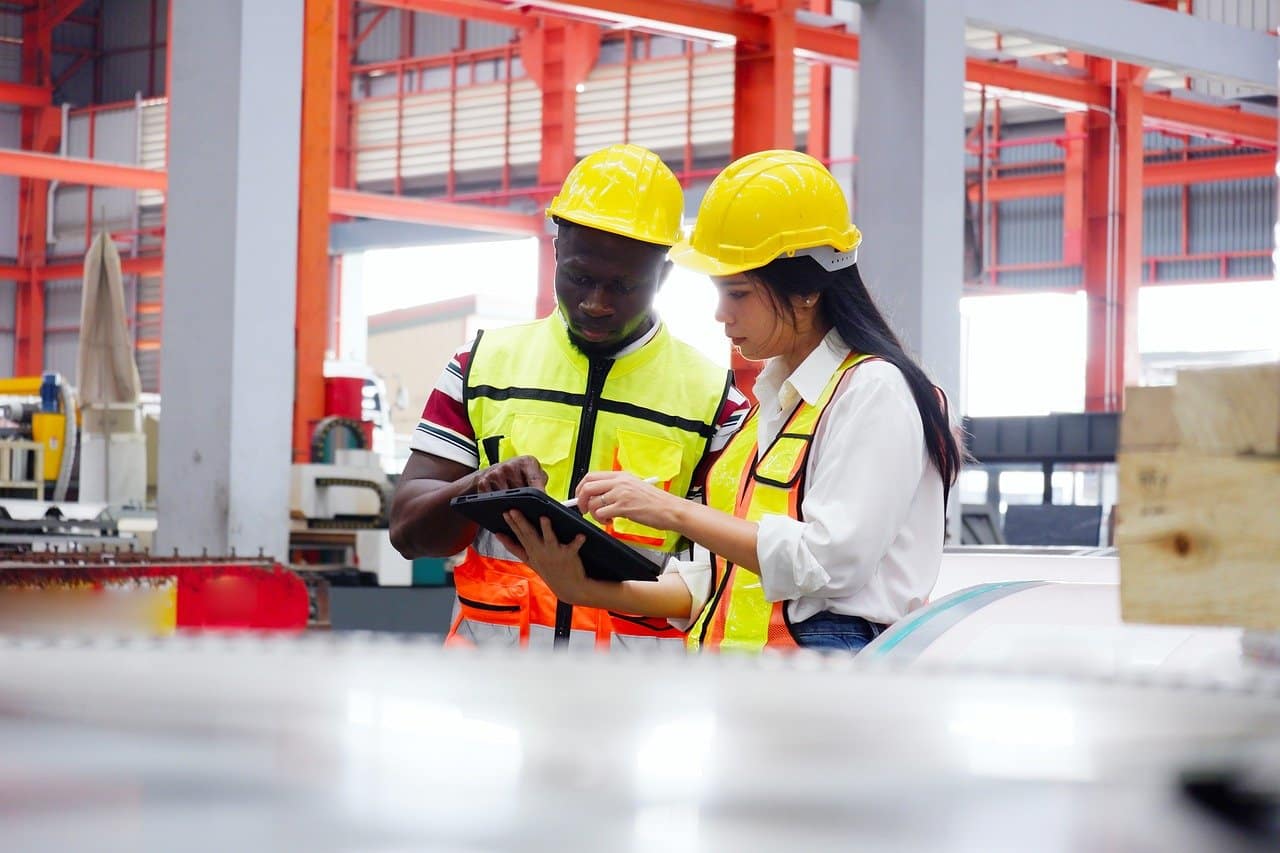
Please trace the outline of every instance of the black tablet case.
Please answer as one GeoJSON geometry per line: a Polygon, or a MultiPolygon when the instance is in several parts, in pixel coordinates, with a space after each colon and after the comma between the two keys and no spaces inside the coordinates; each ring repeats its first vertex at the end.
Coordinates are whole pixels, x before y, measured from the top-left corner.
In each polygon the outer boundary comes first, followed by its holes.
{"type": "Polygon", "coordinates": [[[638,580],[655,581],[661,570],[654,562],[588,521],[575,509],[567,508],[538,488],[523,487],[514,489],[465,495],[451,499],[450,507],[494,533],[512,534],[502,515],[509,510],[519,510],[537,528],[542,517],[550,517],[554,533],[563,544],[569,542],[580,532],[587,537],[579,553],[588,577],[608,581],[638,580]]]}

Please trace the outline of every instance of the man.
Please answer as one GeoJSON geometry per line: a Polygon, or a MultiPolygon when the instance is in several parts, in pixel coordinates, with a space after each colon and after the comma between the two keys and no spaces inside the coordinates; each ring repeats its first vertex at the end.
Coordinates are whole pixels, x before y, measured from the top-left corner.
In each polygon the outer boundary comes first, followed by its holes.
{"type": "MultiPolygon", "coordinates": [[[[665,255],[679,237],[684,196],[676,178],[655,154],[637,145],[615,145],[587,156],[574,167],[547,212],[557,224],[555,289],[559,310],[534,323],[484,332],[455,355],[429,397],[392,505],[391,540],[405,557],[448,555],[469,548],[455,575],[458,600],[448,642],[465,644],[613,646],[667,645],[682,648],[683,636],[666,623],[559,603],[539,577],[518,561],[488,532],[449,509],[448,502],[457,495],[525,486],[543,487],[553,498],[567,500],[588,470],[622,470],[658,480],[670,492],[687,496],[697,490],[704,463],[724,446],[745,415],[748,406],[727,372],[670,335],[653,313],[652,300],[672,267],[665,255]]],[[[682,544],[676,535],[620,520],[607,527],[614,536],[650,554],[659,564],[682,544]]]]}

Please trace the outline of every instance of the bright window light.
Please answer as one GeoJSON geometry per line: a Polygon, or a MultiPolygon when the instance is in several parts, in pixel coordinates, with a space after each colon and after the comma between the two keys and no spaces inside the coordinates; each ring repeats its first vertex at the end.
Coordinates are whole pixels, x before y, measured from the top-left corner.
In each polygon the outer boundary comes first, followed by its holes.
{"type": "Polygon", "coordinates": [[[1280,358],[1280,285],[1272,280],[1249,282],[1229,282],[1193,285],[1144,286],[1139,292],[1139,350],[1144,353],[1258,352],[1261,357],[1280,358]]]}
{"type": "Polygon", "coordinates": [[[477,311],[480,315],[514,321],[532,318],[537,284],[538,247],[536,238],[365,251],[362,279],[365,314],[370,315],[470,295],[477,296],[477,311]]]}
{"type": "Polygon", "coordinates": [[[727,367],[729,363],[730,348],[721,323],[715,320],[717,297],[715,287],[707,276],[678,267],[674,267],[655,300],[655,307],[674,335],[692,345],[719,365],[727,367]]]}
{"type": "Polygon", "coordinates": [[[1086,322],[1084,293],[1070,294],[1038,294],[966,297],[961,300],[963,385],[962,410],[970,416],[1030,416],[1083,410],[1086,322]]]}

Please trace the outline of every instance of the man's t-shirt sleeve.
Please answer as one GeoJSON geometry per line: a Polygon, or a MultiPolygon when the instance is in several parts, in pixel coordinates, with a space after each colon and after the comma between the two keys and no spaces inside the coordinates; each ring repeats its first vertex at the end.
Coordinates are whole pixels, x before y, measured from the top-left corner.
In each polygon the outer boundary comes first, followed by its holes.
{"type": "Polygon", "coordinates": [[[750,410],[750,403],[736,386],[731,386],[717,416],[715,432],[702,459],[697,466],[692,482],[690,498],[700,499],[707,472],[718,456],[741,426],[750,410]]]}
{"type": "Polygon", "coordinates": [[[463,379],[471,356],[472,342],[468,343],[457,351],[441,374],[428,398],[419,423],[414,432],[410,444],[411,449],[441,457],[476,469],[479,463],[475,437],[463,400],[463,379]]]}

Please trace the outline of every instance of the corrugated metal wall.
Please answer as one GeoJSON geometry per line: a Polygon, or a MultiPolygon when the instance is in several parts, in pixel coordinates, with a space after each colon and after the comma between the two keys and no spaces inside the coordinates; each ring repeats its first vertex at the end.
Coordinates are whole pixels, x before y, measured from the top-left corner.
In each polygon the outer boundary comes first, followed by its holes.
{"type": "MultiPolygon", "coordinates": [[[[67,48],[91,50],[102,54],[100,59],[79,63],[75,72],[55,91],[55,102],[76,106],[132,100],[137,95],[145,98],[163,96],[165,84],[168,0],[85,0],[73,14],[86,22],[67,21],[54,30],[55,44],[67,48]],[[95,19],[102,20],[100,33],[90,22],[95,19]]],[[[74,52],[55,51],[53,62],[54,77],[58,78],[79,59],[74,52]]]]}
{"type": "Polygon", "coordinates": [[[166,42],[168,0],[105,0],[102,15],[102,42],[105,55],[102,61],[102,82],[101,103],[131,100],[136,96],[151,97],[163,94],[166,60],[165,47],[152,48],[153,43],[166,42]]]}
{"type": "MultiPolygon", "coordinates": [[[[1192,13],[1198,17],[1231,25],[1261,31],[1275,31],[1280,25],[1280,0],[1192,0],[1192,13]]],[[[1214,96],[1233,98],[1267,93],[1263,90],[1243,87],[1210,79],[1192,78],[1191,88],[1195,91],[1214,96]]]]}
{"type": "MultiPolygon", "coordinates": [[[[356,182],[362,189],[385,190],[390,186],[398,169],[406,187],[431,190],[443,186],[451,158],[457,183],[493,178],[506,162],[516,168],[515,183],[536,166],[540,156],[540,92],[528,77],[511,81],[511,115],[506,115],[507,85],[505,80],[448,88],[447,70],[438,89],[407,96],[401,105],[394,97],[372,97],[355,102],[356,182]],[[397,158],[396,139],[402,142],[397,158]]],[[[628,93],[626,64],[608,61],[607,51],[585,80],[577,105],[577,153],[581,155],[624,138],[676,159],[682,156],[687,136],[691,136],[697,160],[723,161],[728,155],[732,135],[733,55],[731,47],[695,52],[691,70],[688,57],[677,54],[681,43],[672,39],[655,39],[651,49],[662,57],[632,64],[628,93]],[[629,118],[624,118],[620,105],[630,100],[629,118]]],[[[798,61],[795,74],[795,133],[801,141],[808,129],[808,64],[798,61]]],[[[429,85],[430,80],[412,78],[407,86],[429,85]]]]}
{"type": "Polygon", "coordinates": [[[394,59],[402,55],[402,21],[406,16],[411,21],[409,46],[413,56],[432,56],[441,55],[457,50],[479,50],[506,45],[515,37],[516,31],[511,27],[475,20],[462,21],[456,18],[417,12],[402,16],[400,10],[393,10],[377,19],[381,7],[363,5],[357,8],[356,33],[363,33],[368,26],[374,25],[357,49],[356,64],[380,62],[394,59]]]}
{"type": "MultiPolygon", "coordinates": [[[[57,371],[76,383],[82,291],[82,283],[79,279],[50,280],[45,283],[46,322],[45,331],[44,369],[57,371]]],[[[134,326],[132,338],[159,341],[160,314],[138,314],[138,302],[158,302],[160,297],[160,279],[126,276],[123,281],[126,307],[126,317],[134,326]]],[[[144,392],[159,392],[159,349],[148,348],[135,353],[144,392]]],[[[0,328],[13,329],[13,308],[11,295],[6,306],[4,289],[0,289],[0,328]],[[7,310],[8,322],[4,319],[7,310]]],[[[11,373],[13,345],[3,349],[9,356],[11,373]]],[[[8,337],[12,345],[12,332],[8,337]]]]}
{"type": "Polygon", "coordinates": [[[14,82],[21,80],[22,49],[21,44],[23,28],[22,13],[6,9],[0,12],[0,80],[14,82]]]}
{"type": "Polygon", "coordinates": [[[0,281],[0,376],[12,376],[14,371],[15,343],[16,291],[16,283],[11,281],[0,281]]]}
{"type": "MultiPolygon", "coordinates": [[[[1144,191],[1143,253],[1146,258],[1210,254],[1220,257],[1157,262],[1154,273],[1144,264],[1144,279],[1154,282],[1210,281],[1228,278],[1264,278],[1272,275],[1270,255],[1276,214],[1275,181],[1268,178],[1191,185],[1186,191],[1186,243],[1183,247],[1183,187],[1151,187],[1144,191]],[[1264,253],[1232,258],[1231,253],[1264,253]]],[[[1061,198],[1045,197],[1003,202],[996,205],[996,266],[1051,264],[1062,261],[1063,206],[1061,198]]],[[[1077,285],[1082,280],[1080,266],[1063,269],[1010,270],[999,273],[999,283],[1013,287],[1045,287],[1077,285]]],[[[1000,147],[1000,161],[1004,166],[1061,158],[1061,149],[1053,142],[1000,147]]],[[[1063,122],[1039,122],[1004,128],[1003,141],[1064,134],[1063,122]]],[[[1183,141],[1151,131],[1145,135],[1146,150],[1169,149],[1169,157],[1148,158],[1154,161],[1182,159],[1183,141]]],[[[1032,165],[1001,173],[1013,175],[1060,171],[1060,167],[1032,165]]],[[[1192,138],[1191,146],[1213,146],[1211,139],[1192,138]]],[[[1220,151],[1191,157],[1231,156],[1220,151]]]]}
{"type": "MultiPolygon", "coordinates": [[[[13,176],[3,175],[0,179],[0,257],[11,261],[17,255],[19,179],[13,176]]],[[[19,148],[21,143],[21,115],[19,110],[15,108],[0,109],[0,148],[19,148]]]]}
{"type": "Polygon", "coordinates": [[[76,381],[82,284],[80,280],[54,280],[45,282],[45,298],[46,318],[43,369],[56,371],[69,378],[72,383],[76,381]]]}
{"type": "MultiPolygon", "coordinates": [[[[55,194],[53,210],[54,241],[50,246],[50,255],[57,256],[82,253],[87,248],[85,224],[87,218],[95,229],[107,228],[117,232],[134,229],[138,195],[134,190],[66,185],[58,187],[55,194]]],[[[137,109],[126,108],[70,116],[67,130],[67,151],[70,156],[129,164],[138,164],[139,128],[139,113],[137,109]]]]}

